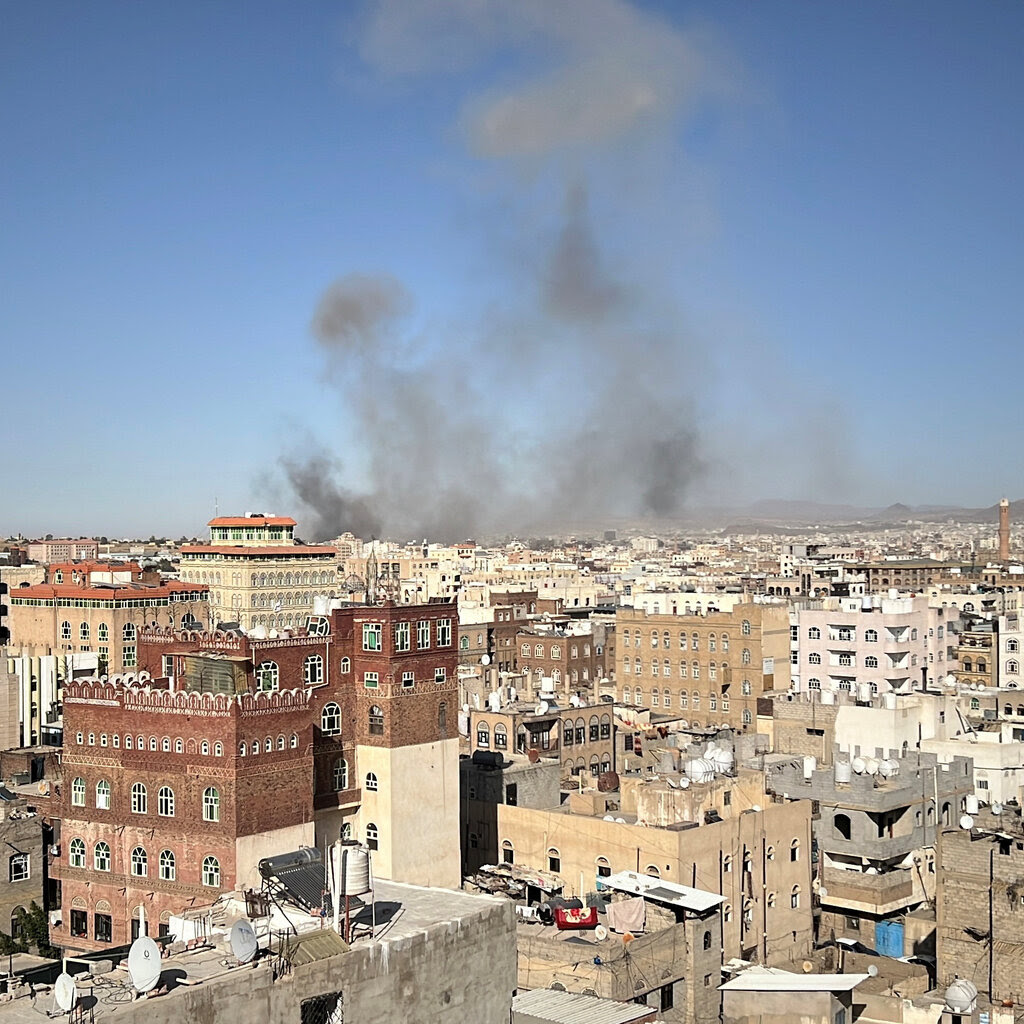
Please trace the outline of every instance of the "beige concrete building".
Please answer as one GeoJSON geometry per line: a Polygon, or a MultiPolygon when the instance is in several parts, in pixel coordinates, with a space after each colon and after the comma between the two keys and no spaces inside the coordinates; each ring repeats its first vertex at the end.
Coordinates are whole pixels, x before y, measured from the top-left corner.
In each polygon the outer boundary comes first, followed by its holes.
{"type": "Polygon", "coordinates": [[[211,544],[182,546],[181,551],[180,580],[209,587],[212,622],[237,622],[245,631],[259,626],[277,629],[302,626],[313,612],[315,599],[320,598],[325,602],[340,595],[337,553],[334,547],[297,544],[294,537],[295,520],[285,517],[252,515],[240,517],[220,517],[210,520],[211,544]]]}
{"type": "Polygon", "coordinates": [[[469,871],[500,861],[556,876],[564,882],[563,894],[583,896],[602,886],[602,879],[618,871],[632,871],[721,894],[723,955],[776,963],[807,955],[813,944],[811,872],[811,806],[809,801],[771,803],[754,771],[719,785],[714,798],[701,810],[718,812],[704,815],[698,820],[677,820],[662,826],[640,824],[624,807],[609,814],[599,803],[616,794],[583,794],[558,808],[542,809],[468,800],[469,829],[478,837],[478,847],[466,851],[469,871]],[[755,803],[753,793],[762,794],[755,803]]]}
{"type": "Polygon", "coordinates": [[[136,584],[89,586],[82,584],[41,584],[20,587],[10,592],[8,624],[12,635],[8,655],[32,657],[86,653],[98,655],[100,673],[112,674],[133,670],[137,667],[139,630],[150,625],[179,628],[191,623],[196,628],[208,629],[210,624],[209,589],[206,585],[172,581],[160,585],[136,584]]]}
{"type": "Polygon", "coordinates": [[[789,623],[787,607],[781,603],[746,602],[736,604],[730,611],[699,614],[655,614],[636,609],[619,608],[616,613],[616,664],[617,697],[625,703],[649,707],[652,712],[682,717],[690,728],[719,728],[728,726],[741,731],[753,731],[758,696],[768,690],[789,688],[790,679],[789,623]]]}

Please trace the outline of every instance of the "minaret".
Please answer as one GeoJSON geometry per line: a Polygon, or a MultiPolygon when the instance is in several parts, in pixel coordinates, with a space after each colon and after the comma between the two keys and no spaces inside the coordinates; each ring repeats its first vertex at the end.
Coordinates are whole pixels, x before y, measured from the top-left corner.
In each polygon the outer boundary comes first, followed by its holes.
{"type": "Polygon", "coordinates": [[[1003,497],[999,503],[999,527],[998,531],[999,551],[999,561],[1005,565],[1010,561],[1010,511],[1008,498],[1003,497]]]}

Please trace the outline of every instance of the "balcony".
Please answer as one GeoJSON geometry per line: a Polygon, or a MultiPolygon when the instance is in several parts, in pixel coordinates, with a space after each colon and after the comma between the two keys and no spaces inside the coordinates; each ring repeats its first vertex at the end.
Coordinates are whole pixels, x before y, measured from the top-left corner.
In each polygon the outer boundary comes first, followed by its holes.
{"type": "Polygon", "coordinates": [[[346,808],[359,805],[362,797],[362,787],[351,787],[341,791],[331,791],[315,794],[314,799],[314,810],[341,808],[346,808]]]}
{"type": "Polygon", "coordinates": [[[892,912],[917,901],[921,896],[915,896],[912,873],[909,869],[901,869],[875,874],[870,874],[838,869],[826,864],[821,875],[822,888],[828,893],[820,899],[824,905],[859,911],[883,914],[892,912]]]}

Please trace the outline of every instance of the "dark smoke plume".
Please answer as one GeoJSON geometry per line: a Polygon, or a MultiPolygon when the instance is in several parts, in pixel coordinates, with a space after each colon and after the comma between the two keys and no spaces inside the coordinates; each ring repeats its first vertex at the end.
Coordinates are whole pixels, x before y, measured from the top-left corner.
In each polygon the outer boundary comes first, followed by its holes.
{"type": "Polygon", "coordinates": [[[355,414],[359,435],[344,444],[365,450],[367,487],[353,492],[328,448],[304,460],[282,460],[284,471],[298,499],[316,515],[315,536],[326,539],[348,530],[360,536],[427,537],[446,540],[529,529],[532,524],[642,514],[665,516],[677,512],[701,466],[688,382],[693,375],[689,345],[679,317],[608,272],[591,226],[586,189],[577,183],[568,190],[560,229],[531,269],[535,300],[527,306],[440,339],[421,337],[403,325],[414,305],[404,285],[388,275],[350,274],[330,286],[318,305],[311,325],[342,403],[355,414]]]}

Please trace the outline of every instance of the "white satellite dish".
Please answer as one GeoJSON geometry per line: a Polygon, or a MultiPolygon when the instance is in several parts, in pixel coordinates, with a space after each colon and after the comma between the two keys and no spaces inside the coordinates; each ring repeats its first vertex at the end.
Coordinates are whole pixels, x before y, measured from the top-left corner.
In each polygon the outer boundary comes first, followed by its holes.
{"type": "Polygon", "coordinates": [[[549,709],[548,703],[542,700],[537,704],[535,713],[539,715],[543,715],[547,713],[549,709]]]}
{"type": "Polygon", "coordinates": [[[877,966],[872,964],[868,966],[867,971],[868,975],[872,977],[877,977],[879,972],[877,966]]]}
{"type": "Polygon", "coordinates": [[[969,815],[965,814],[960,818],[959,823],[961,829],[970,831],[973,828],[974,822],[973,818],[969,815]]]}
{"type": "Polygon", "coordinates": [[[824,898],[828,896],[828,891],[826,887],[822,887],[818,889],[818,894],[820,898],[824,898]]]}
{"type": "Polygon", "coordinates": [[[69,1012],[74,1008],[77,998],[77,990],[73,978],[66,973],[61,973],[56,980],[54,987],[54,997],[57,1005],[62,1011],[69,1012]]]}
{"type": "Polygon", "coordinates": [[[148,936],[136,939],[131,945],[128,956],[128,971],[133,987],[140,993],[147,992],[155,988],[159,980],[161,972],[161,961],[160,948],[154,940],[148,936]]]}
{"type": "Polygon", "coordinates": [[[483,654],[480,659],[480,664],[485,667],[489,666],[491,662],[491,657],[487,654],[483,654]]]}
{"type": "Polygon", "coordinates": [[[991,806],[991,812],[996,815],[1000,815],[1003,811],[1003,807],[1002,803],[998,802],[994,802],[991,806]]]}
{"type": "Polygon", "coordinates": [[[249,963],[255,956],[258,950],[258,941],[254,930],[248,919],[242,918],[235,922],[231,929],[229,941],[233,953],[241,964],[249,963]]]}
{"type": "Polygon", "coordinates": [[[606,927],[601,925],[596,926],[594,934],[597,941],[605,941],[608,936],[608,931],[606,927]]]}

